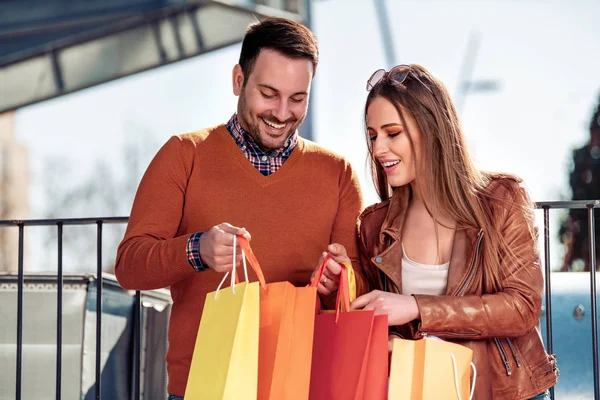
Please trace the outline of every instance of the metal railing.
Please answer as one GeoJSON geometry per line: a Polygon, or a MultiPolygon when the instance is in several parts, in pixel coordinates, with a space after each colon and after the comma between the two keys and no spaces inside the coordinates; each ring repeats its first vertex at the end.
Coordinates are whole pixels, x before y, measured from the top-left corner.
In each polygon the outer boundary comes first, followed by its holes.
{"type": "MultiPolygon", "coordinates": [[[[102,340],[101,336],[102,322],[102,297],[103,279],[102,256],[102,234],[104,224],[120,224],[128,222],[128,217],[110,217],[104,218],[49,219],[29,220],[0,220],[0,228],[12,226],[18,228],[18,260],[17,283],[17,317],[16,376],[15,399],[21,400],[22,396],[23,303],[24,269],[24,237],[25,227],[38,226],[57,226],[57,249],[58,253],[57,268],[57,321],[56,330],[57,334],[56,371],[56,399],[61,400],[62,370],[62,345],[63,285],[63,226],[68,225],[97,225],[97,275],[98,283],[96,287],[96,352],[95,375],[95,396],[96,400],[101,400],[101,358],[102,340]]],[[[134,353],[133,357],[134,373],[134,400],[140,400],[141,324],[141,292],[136,290],[134,304],[134,353]]]]}
{"type": "MultiPolygon", "coordinates": [[[[57,226],[58,267],[57,276],[57,311],[56,399],[61,400],[62,328],[63,264],[63,226],[68,225],[97,225],[97,278],[99,283],[96,287],[97,306],[96,321],[96,331],[95,398],[101,400],[101,358],[102,340],[101,336],[102,320],[102,284],[103,280],[102,257],[102,233],[104,224],[120,224],[128,222],[128,217],[111,217],[107,218],[48,219],[30,220],[0,220],[0,227],[18,227],[17,325],[16,385],[15,390],[17,400],[21,400],[22,386],[23,307],[24,261],[24,236],[25,226],[57,226]]],[[[587,201],[537,202],[535,208],[543,210],[544,222],[544,248],[546,320],[547,349],[549,354],[553,354],[552,323],[552,295],[550,257],[550,231],[549,210],[554,209],[587,209],[589,230],[591,307],[594,390],[594,399],[600,400],[600,371],[598,363],[598,349],[596,280],[595,228],[594,209],[600,208],[600,200],[587,201]]],[[[141,342],[141,293],[136,290],[134,305],[134,344],[133,399],[139,400],[141,395],[140,388],[141,342]]],[[[554,399],[554,388],[551,388],[551,398],[554,399]]]]}
{"type": "MultiPolygon", "coordinates": [[[[543,210],[544,222],[544,255],[545,277],[546,325],[547,350],[549,354],[553,354],[552,326],[552,302],[551,297],[552,291],[550,275],[551,275],[550,258],[550,234],[549,213],[550,209],[588,209],[588,228],[590,275],[590,287],[592,338],[592,353],[594,385],[594,400],[600,400],[600,381],[598,359],[597,311],[596,276],[595,229],[595,224],[594,209],[600,208],[600,200],[586,201],[581,201],[562,201],[540,202],[536,202],[536,208],[543,210]]],[[[554,388],[550,389],[551,398],[554,399],[554,388]]]]}

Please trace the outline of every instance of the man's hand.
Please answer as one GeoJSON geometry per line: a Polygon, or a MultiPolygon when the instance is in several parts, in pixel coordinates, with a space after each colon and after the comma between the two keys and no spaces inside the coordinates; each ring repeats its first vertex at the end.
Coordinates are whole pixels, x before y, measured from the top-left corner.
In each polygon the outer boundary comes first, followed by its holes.
{"type": "MultiPolygon", "coordinates": [[[[200,237],[199,245],[200,255],[203,263],[212,269],[218,272],[224,273],[232,270],[233,266],[233,235],[244,235],[249,241],[251,238],[250,234],[243,228],[235,227],[227,223],[223,223],[211,228],[200,237]]],[[[242,252],[239,244],[236,244],[236,266],[240,264],[242,260],[242,252]]]]}
{"type": "Polygon", "coordinates": [[[411,296],[397,294],[375,290],[356,299],[350,304],[352,309],[374,310],[376,315],[388,315],[388,325],[393,326],[405,324],[419,318],[420,314],[415,298],[411,296]]]}
{"type": "MultiPolygon", "coordinates": [[[[330,244],[327,249],[331,258],[327,263],[327,264],[317,288],[318,293],[324,295],[329,295],[336,292],[339,287],[339,282],[341,271],[341,267],[339,263],[344,262],[351,262],[347,255],[347,252],[344,246],[340,244],[330,244]]],[[[312,274],[311,279],[316,273],[323,259],[328,253],[323,253],[316,268],[312,274]]]]}

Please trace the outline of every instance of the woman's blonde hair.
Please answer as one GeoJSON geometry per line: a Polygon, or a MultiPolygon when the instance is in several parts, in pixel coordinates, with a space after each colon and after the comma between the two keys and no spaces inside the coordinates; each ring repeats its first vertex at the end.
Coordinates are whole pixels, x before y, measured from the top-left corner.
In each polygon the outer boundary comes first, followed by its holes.
{"type": "MultiPolygon", "coordinates": [[[[491,181],[499,175],[480,171],[474,164],[468,151],[455,107],[444,84],[421,65],[412,64],[405,80],[400,85],[387,75],[381,79],[369,92],[365,107],[365,125],[367,126],[367,112],[372,101],[379,97],[386,99],[395,107],[406,130],[406,112],[413,118],[422,134],[423,150],[423,160],[417,158],[411,138],[411,134],[407,134],[414,154],[417,187],[430,214],[438,222],[437,216],[442,212],[454,219],[457,223],[457,229],[466,228],[475,228],[483,230],[485,237],[482,243],[481,254],[481,268],[477,268],[480,279],[474,279],[473,282],[481,282],[483,292],[491,293],[502,290],[502,278],[500,262],[501,256],[514,255],[504,240],[494,219],[492,204],[500,199],[490,199],[490,194],[486,189],[491,181]]],[[[394,188],[390,187],[384,170],[373,154],[372,142],[367,131],[366,136],[369,150],[371,174],[378,194],[382,201],[391,197],[394,188]]],[[[528,207],[532,204],[523,192],[514,194],[525,196],[519,204],[528,207]]]]}

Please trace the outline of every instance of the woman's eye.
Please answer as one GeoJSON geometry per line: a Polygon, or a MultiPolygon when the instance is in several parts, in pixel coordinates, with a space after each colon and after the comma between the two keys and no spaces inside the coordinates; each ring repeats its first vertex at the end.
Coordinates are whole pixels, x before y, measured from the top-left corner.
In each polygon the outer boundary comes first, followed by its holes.
{"type": "Polygon", "coordinates": [[[375,141],[375,140],[377,137],[377,135],[370,135],[369,138],[370,141],[375,141]]]}
{"type": "Polygon", "coordinates": [[[389,133],[388,136],[393,138],[396,137],[402,133],[403,132],[395,132],[393,133],[389,133]]]}

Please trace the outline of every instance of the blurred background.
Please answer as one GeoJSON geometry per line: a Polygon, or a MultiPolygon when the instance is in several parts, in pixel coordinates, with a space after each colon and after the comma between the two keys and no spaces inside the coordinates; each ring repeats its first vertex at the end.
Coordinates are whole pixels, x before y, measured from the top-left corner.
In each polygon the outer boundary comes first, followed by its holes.
{"type": "MultiPolygon", "coordinates": [[[[172,135],[226,122],[236,109],[237,99],[231,90],[231,71],[239,56],[240,42],[247,24],[269,15],[285,16],[304,22],[318,35],[321,56],[311,96],[309,115],[300,134],[348,157],[360,176],[366,205],[378,201],[367,171],[363,118],[366,80],[377,69],[405,63],[420,63],[437,75],[447,86],[455,100],[472,153],[480,168],[514,173],[522,177],[534,201],[600,199],[600,2],[596,0],[447,0],[258,0],[254,1],[178,0],[5,0],[0,2],[0,220],[128,216],[142,174],[158,149],[172,135]]],[[[578,271],[589,269],[586,212],[551,211],[550,216],[551,270],[578,271]]],[[[96,226],[64,226],[64,272],[95,273],[96,269],[96,226]]],[[[56,228],[44,226],[26,228],[24,266],[26,273],[56,272],[56,228]]],[[[17,271],[17,227],[0,228],[0,271],[17,271]]],[[[104,271],[112,273],[117,244],[122,239],[125,225],[105,225],[102,262],[104,271]]],[[[542,212],[536,213],[542,228],[542,212]]]]}
{"type": "MultiPolygon", "coordinates": [[[[169,136],[228,121],[237,104],[231,89],[231,69],[238,59],[243,30],[248,23],[264,14],[287,15],[297,19],[307,17],[306,1],[277,0],[216,2],[168,0],[95,1],[28,1],[2,2],[0,40],[0,94],[2,163],[15,178],[2,184],[0,219],[127,216],[140,178],[152,157],[169,136]],[[26,7],[36,12],[18,13],[26,7]]],[[[311,2],[309,23],[320,41],[321,58],[311,98],[310,118],[302,134],[348,157],[360,174],[366,205],[378,201],[366,169],[366,147],[362,122],[366,80],[374,70],[402,63],[420,63],[437,74],[453,94],[473,154],[481,168],[515,173],[524,179],[534,201],[571,199],[570,174],[574,166],[573,151],[590,141],[590,122],[594,117],[600,93],[600,2],[593,0],[572,2],[553,0],[491,1],[318,0],[311,2]]],[[[64,267],[73,270],[95,270],[95,260],[86,263],[85,227],[66,230],[66,256],[73,260],[64,267]]],[[[52,234],[34,227],[27,235],[28,243],[52,243],[52,234]]],[[[27,270],[47,270],[48,266],[36,256],[28,252],[27,270]]],[[[563,267],[564,246],[553,246],[553,270],[563,267]]],[[[552,213],[553,242],[559,243],[559,226],[565,215],[552,213]]],[[[122,235],[122,227],[115,227],[105,245],[114,247],[122,235]]],[[[106,268],[110,269],[115,252],[106,251],[106,268]]]]}

